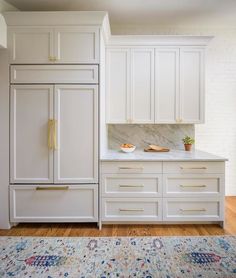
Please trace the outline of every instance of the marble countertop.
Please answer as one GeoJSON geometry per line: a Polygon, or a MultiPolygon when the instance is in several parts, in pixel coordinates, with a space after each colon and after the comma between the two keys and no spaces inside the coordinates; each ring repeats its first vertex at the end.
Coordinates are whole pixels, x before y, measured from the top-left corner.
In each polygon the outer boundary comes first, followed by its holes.
{"type": "Polygon", "coordinates": [[[198,150],[193,150],[195,151],[188,152],[181,150],[170,150],[170,152],[162,152],[164,153],[159,152],[155,153],[145,152],[141,150],[136,150],[132,153],[125,153],[119,150],[109,150],[104,154],[102,154],[100,160],[103,161],[227,161],[227,159],[222,157],[217,156],[209,153],[198,150]]]}

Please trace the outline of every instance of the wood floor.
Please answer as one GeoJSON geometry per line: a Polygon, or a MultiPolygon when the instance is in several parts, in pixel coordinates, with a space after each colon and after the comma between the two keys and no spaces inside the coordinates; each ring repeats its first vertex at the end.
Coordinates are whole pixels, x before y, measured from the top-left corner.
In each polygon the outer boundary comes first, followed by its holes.
{"type": "Polygon", "coordinates": [[[217,225],[104,225],[100,232],[95,224],[25,224],[21,224],[9,230],[0,230],[0,236],[66,236],[105,236],[192,236],[215,235],[236,235],[236,197],[226,197],[226,222],[225,229],[223,229],[217,225]]]}

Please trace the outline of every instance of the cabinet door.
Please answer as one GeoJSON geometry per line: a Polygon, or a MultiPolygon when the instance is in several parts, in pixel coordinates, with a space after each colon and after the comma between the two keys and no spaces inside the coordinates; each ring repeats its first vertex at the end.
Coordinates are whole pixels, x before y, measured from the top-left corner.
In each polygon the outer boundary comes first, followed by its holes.
{"type": "Polygon", "coordinates": [[[183,48],[180,52],[180,118],[182,122],[187,123],[200,123],[204,121],[204,50],[195,48],[183,48]]]}
{"type": "Polygon", "coordinates": [[[156,49],[155,52],[155,123],[177,123],[179,116],[179,49],[171,48],[169,49],[165,48],[160,49],[156,49]]]}
{"type": "Polygon", "coordinates": [[[131,52],[131,119],[132,123],[154,123],[154,49],[132,49],[131,52]]]}
{"type": "Polygon", "coordinates": [[[99,63],[99,28],[90,26],[72,26],[68,27],[64,27],[56,28],[54,30],[55,39],[54,37],[54,49],[56,60],[56,62],[61,63],[92,63],[99,63]]]}
{"type": "Polygon", "coordinates": [[[55,118],[57,122],[57,149],[55,150],[54,169],[54,183],[98,183],[98,94],[98,87],[95,85],[57,85],[55,88],[55,118]]]}
{"type": "Polygon", "coordinates": [[[8,35],[8,42],[10,53],[10,62],[17,64],[22,63],[27,64],[46,63],[50,63],[50,57],[53,56],[53,29],[51,28],[23,27],[25,28],[10,28],[8,35]]]}
{"type": "Polygon", "coordinates": [[[107,107],[106,112],[107,116],[107,123],[128,123],[131,116],[130,113],[130,49],[108,49],[106,57],[107,61],[106,62],[107,67],[106,68],[107,84],[106,88],[107,102],[107,107]]]}
{"type": "Polygon", "coordinates": [[[47,141],[48,135],[48,120],[53,117],[53,87],[49,85],[17,85],[11,87],[11,149],[11,164],[10,179],[11,183],[53,183],[53,152],[49,150],[47,141]]]}

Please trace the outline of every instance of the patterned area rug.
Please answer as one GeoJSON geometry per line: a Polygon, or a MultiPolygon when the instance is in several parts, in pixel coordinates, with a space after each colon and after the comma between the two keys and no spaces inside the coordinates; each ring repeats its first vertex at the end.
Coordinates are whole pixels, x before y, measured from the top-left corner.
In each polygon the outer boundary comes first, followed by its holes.
{"type": "Polygon", "coordinates": [[[236,237],[230,236],[223,237],[140,237],[130,238],[126,237],[116,238],[44,238],[22,237],[0,237],[0,277],[18,277],[23,278],[27,277],[56,278],[60,277],[85,278],[105,278],[110,277],[129,278],[156,278],[199,277],[214,278],[219,277],[236,278],[236,237]]]}

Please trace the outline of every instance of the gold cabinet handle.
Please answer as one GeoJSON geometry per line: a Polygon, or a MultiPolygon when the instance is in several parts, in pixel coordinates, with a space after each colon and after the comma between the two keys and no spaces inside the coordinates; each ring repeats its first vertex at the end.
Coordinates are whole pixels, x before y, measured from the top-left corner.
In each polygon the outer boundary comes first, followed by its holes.
{"type": "Polygon", "coordinates": [[[207,186],[205,185],[179,185],[180,187],[185,188],[204,188],[207,186]]]}
{"type": "Polygon", "coordinates": [[[128,209],[124,209],[120,208],[119,211],[122,212],[142,212],[145,210],[142,208],[138,208],[128,209]]]}
{"type": "Polygon", "coordinates": [[[205,170],[208,168],[206,167],[180,167],[181,170],[205,170]]]}
{"type": "Polygon", "coordinates": [[[119,170],[143,170],[143,167],[119,167],[119,170]]]}
{"type": "Polygon", "coordinates": [[[69,188],[69,186],[67,186],[55,187],[57,186],[53,187],[55,186],[47,187],[40,186],[36,187],[36,190],[39,191],[54,190],[68,190],[69,188]]]}
{"type": "Polygon", "coordinates": [[[57,144],[56,131],[56,127],[57,121],[53,119],[49,119],[48,122],[48,148],[52,150],[56,150],[57,148],[57,144]]]}
{"type": "Polygon", "coordinates": [[[53,56],[49,56],[49,61],[54,62],[58,60],[57,57],[53,56]]]}
{"type": "Polygon", "coordinates": [[[142,188],[145,186],[141,185],[119,185],[120,188],[142,188]]]}
{"type": "Polygon", "coordinates": [[[200,208],[202,209],[180,209],[181,213],[188,212],[206,212],[206,209],[204,208],[200,208]]]}

